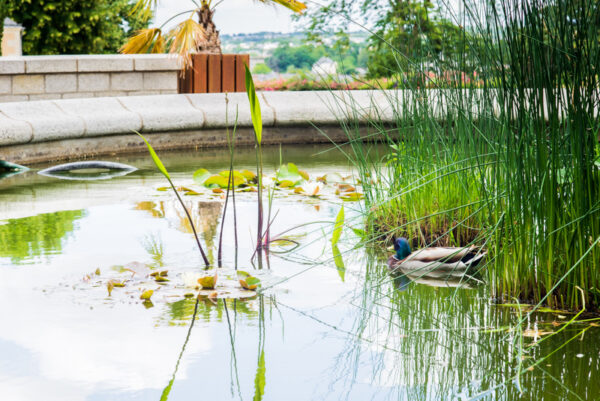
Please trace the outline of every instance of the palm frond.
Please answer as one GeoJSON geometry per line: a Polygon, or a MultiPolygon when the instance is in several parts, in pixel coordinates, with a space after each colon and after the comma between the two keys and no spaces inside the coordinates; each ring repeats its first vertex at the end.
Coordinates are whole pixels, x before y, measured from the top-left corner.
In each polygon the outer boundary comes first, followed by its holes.
{"type": "Polygon", "coordinates": [[[151,53],[165,53],[166,49],[166,42],[165,38],[162,34],[162,32],[159,32],[154,43],[152,47],[151,53]]]}
{"type": "Polygon", "coordinates": [[[270,2],[278,4],[283,6],[295,12],[302,12],[305,8],[306,10],[306,5],[303,3],[299,1],[295,0],[259,0],[264,3],[270,2]]]}
{"type": "Polygon", "coordinates": [[[155,9],[158,3],[158,0],[137,0],[132,9],[130,12],[131,16],[132,15],[138,12],[150,11],[154,7],[155,9]]]}
{"type": "Polygon", "coordinates": [[[169,53],[176,54],[183,59],[183,64],[185,68],[191,64],[191,55],[197,48],[200,42],[205,39],[205,33],[203,27],[193,19],[194,13],[189,18],[177,25],[169,34],[169,38],[171,42],[169,53]]]}
{"type": "MultiPolygon", "coordinates": [[[[162,31],[158,28],[149,28],[140,30],[137,34],[130,38],[119,50],[121,53],[128,54],[135,54],[146,53],[150,50],[151,46],[153,50],[153,53],[156,46],[155,37],[158,42],[162,37],[162,31]],[[155,47],[152,47],[153,42],[155,47]]],[[[163,47],[164,50],[164,39],[162,39],[163,47]]]]}

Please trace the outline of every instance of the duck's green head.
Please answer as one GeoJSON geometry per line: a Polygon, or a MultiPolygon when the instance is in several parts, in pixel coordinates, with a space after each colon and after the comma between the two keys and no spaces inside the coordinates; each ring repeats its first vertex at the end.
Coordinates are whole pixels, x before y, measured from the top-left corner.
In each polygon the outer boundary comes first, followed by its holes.
{"type": "Polygon", "coordinates": [[[396,252],[396,258],[400,260],[404,259],[410,255],[411,253],[411,249],[409,243],[407,239],[403,237],[399,238],[394,241],[394,248],[396,252]]]}

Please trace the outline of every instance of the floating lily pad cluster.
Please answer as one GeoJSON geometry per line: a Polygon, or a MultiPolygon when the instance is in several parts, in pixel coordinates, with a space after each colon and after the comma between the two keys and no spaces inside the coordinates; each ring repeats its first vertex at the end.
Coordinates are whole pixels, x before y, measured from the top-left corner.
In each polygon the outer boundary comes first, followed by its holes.
{"type": "MultiPolygon", "coordinates": [[[[275,172],[274,176],[263,178],[263,186],[277,190],[286,190],[293,194],[306,196],[312,198],[318,198],[325,194],[325,188],[329,189],[328,193],[333,193],[344,201],[360,201],[364,196],[358,190],[355,184],[350,183],[351,176],[344,177],[338,173],[331,173],[319,176],[312,180],[307,172],[299,169],[294,163],[288,163],[283,165],[275,172]]],[[[201,186],[215,194],[223,194],[231,183],[231,188],[239,192],[256,192],[258,183],[257,175],[249,170],[235,170],[231,171],[225,170],[215,174],[202,167],[193,174],[194,183],[201,186]]],[[[203,195],[203,190],[180,186],[175,189],[189,196],[203,195]]],[[[159,187],[158,191],[167,191],[170,187],[159,187]]]]}
{"type": "Polygon", "coordinates": [[[260,279],[244,271],[234,271],[230,269],[226,269],[203,271],[187,271],[173,275],[171,280],[168,270],[157,270],[148,265],[138,262],[133,262],[123,266],[113,266],[105,275],[98,269],[93,273],[84,276],[83,281],[95,287],[106,287],[107,297],[114,297],[118,294],[130,299],[138,299],[147,307],[153,306],[152,301],[158,296],[170,298],[206,297],[210,299],[227,298],[243,299],[255,297],[262,284],[260,279]]]}

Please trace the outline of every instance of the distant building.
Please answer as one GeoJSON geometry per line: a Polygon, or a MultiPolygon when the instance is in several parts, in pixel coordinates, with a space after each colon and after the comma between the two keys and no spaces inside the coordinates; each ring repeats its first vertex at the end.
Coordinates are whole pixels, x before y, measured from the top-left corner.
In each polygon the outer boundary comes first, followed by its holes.
{"type": "Polygon", "coordinates": [[[314,63],[311,70],[313,74],[321,76],[329,76],[337,74],[338,66],[337,62],[334,61],[327,57],[323,57],[314,63]]]}
{"type": "Polygon", "coordinates": [[[23,27],[9,18],[5,18],[4,23],[4,32],[2,37],[1,50],[1,56],[22,56],[22,42],[21,38],[23,27]]]}

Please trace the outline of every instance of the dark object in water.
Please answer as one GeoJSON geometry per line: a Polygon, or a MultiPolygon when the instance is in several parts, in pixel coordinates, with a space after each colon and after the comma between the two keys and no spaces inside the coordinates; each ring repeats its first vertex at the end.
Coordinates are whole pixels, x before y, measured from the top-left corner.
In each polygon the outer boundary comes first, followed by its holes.
{"type": "Polygon", "coordinates": [[[103,180],[126,175],[138,169],[132,166],[120,163],[104,161],[82,161],[63,164],[42,170],[38,174],[55,178],[69,180],[103,180]]]}
{"type": "Polygon", "coordinates": [[[24,172],[30,169],[26,168],[28,167],[23,166],[3,160],[0,160],[0,179],[24,172]]]}

